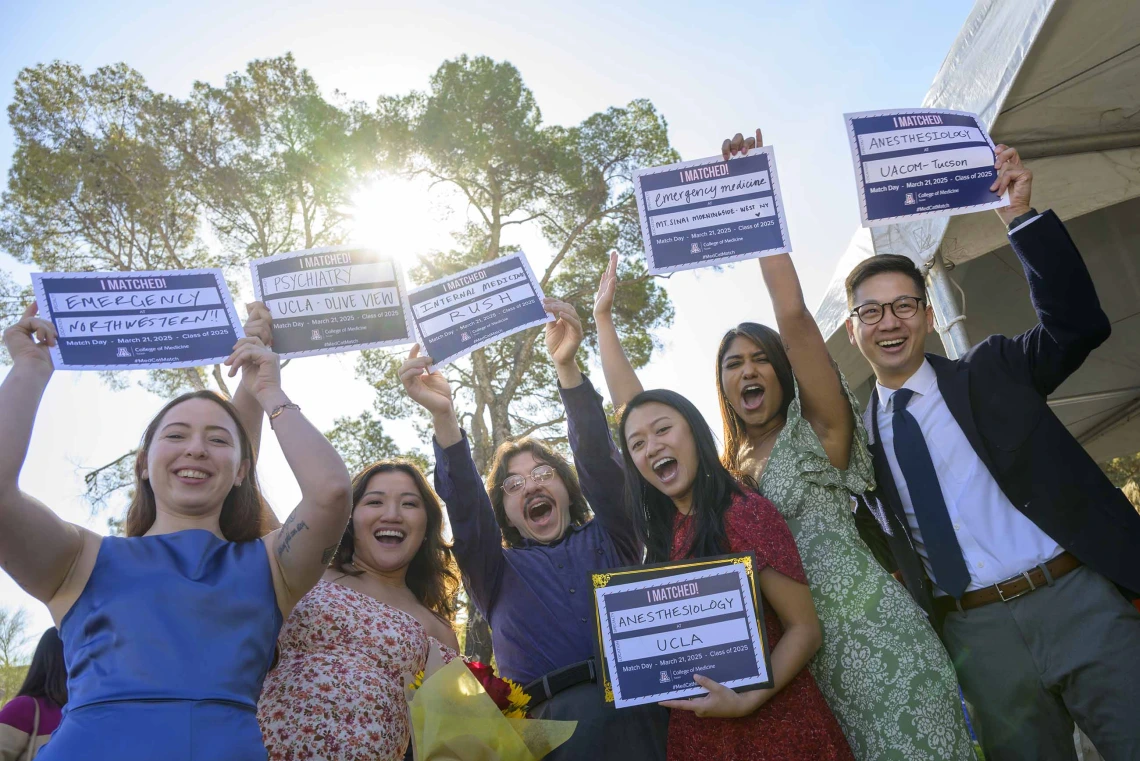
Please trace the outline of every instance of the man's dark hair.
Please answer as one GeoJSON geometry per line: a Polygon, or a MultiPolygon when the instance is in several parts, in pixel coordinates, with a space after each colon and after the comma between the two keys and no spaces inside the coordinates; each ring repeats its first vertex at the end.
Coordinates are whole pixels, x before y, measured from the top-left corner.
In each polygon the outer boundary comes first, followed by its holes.
{"type": "Polygon", "coordinates": [[[896,272],[910,277],[914,282],[918,291],[915,295],[925,298],[926,293],[923,275],[913,261],[906,256],[890,254],[882,254],[869,257],[855,266],[846,278],[845,284],[848,307],[854,308],[854,293],[858,286],[871,277],[886,273],[896,272]]]}

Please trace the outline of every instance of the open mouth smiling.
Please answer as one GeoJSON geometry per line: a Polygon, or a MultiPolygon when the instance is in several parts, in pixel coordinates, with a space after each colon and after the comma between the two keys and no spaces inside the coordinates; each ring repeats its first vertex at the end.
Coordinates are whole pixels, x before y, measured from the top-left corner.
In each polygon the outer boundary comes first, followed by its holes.
{"type": "Polygon", "coordinates": [[[657,459],[651,466],[652,469],[662,483],[667,484],[671,482],[676,478],[678,470],[678,464],[675,458],[669,456],[665,456],[657,459]]]}
{"type": "Polygon", "coordinates": [[[397,546],[403,542],[406,537],[406,532],[402,530],[389,528],[387,529],[378,529],[372,533],[374,537],[381,545],[392,547],[397,546]]]}
{"type": "Polygon", "coordinates": [[[750,384],[745,386],[741,393],[742,404],[745,410],[754,410],[760,407],[763,401],[765,388],[758,384],[750,384]]]}
{"type": "Polygon", "coordinates": [[[554,513],[554,503],[548,496],[539,494],[532,497],[525,503],[524,510],[527,520],[539,526],[544,526],[549,523],[554,513]]]}

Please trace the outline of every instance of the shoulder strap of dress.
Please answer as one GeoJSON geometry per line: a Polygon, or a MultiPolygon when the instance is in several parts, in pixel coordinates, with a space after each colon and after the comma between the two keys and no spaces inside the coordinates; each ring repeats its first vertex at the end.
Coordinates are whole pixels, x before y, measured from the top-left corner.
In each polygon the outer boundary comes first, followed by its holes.
{"type": "Polygon", "coordinates": [[[24,761],[32,761],[37,754],[39,742],[38,733],[41,712],[39,698],[33,698],[34,710],[34,715],[33,726],[24,755],[24,761]]]}

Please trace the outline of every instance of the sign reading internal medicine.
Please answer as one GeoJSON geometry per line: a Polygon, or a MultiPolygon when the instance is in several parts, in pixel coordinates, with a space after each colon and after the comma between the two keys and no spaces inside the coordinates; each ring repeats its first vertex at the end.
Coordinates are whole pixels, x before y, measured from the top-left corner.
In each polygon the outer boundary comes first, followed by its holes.
{"type": "Polygon", "coordinates": [[[859,193],[861,221],[864,227],[885,225],[904,220],[960,214],[1009,206],[1008,194],[1000,196],[989,189],[996,178],[994,144],[973,113],[931,109],[846,113],[845,117],[859,193]]]}
{"type": "Polygon", "coordinates": [[[619,708],[707,693],[692,677],[698,673],[730,688],[759,688],[772,686],[768,649],[761,624],[762,609],[752,576],[753,558],[748,554],[639,567],[594,574],[598,645],[605,667],[603,685],[606,700],[619,708]]]}
{"type": "Polygon", "coordinates": [[[506,336],[555,319],[545,311],[542,305],[543,294],[525,256],[518,252],[446,277],[410,292],[409,301],[423,354],[434,358],[434,368],[450,362],[506,336]]]}
{"type": "Polygon", "coordinates": [[[640,170],[633,176],[649,273],[656,274],[716,265],[791,251],[772,147],[756,148],[747,155],[727,161],[717,157],[640,170]]]}
{"type": "Polygon", "coordinates": [[[303,250],[255,260],[250,264],[256,298],[264,302],[272,314],[273,350],[285,358],[343,352],[412,342],[412,327],[406,304],[407,291],[401,267],[395,260],[374,250],[350,246],[303,250]]]}
{"type": "Polygon", "coordinates": [[[36,273],[31,276],[41,313],[55,325],[59,340],[52,353],[56,368],[70,370],[113,370],[193,367],[223,362],[231,353],[236,341],[244,335],[220,269],[115,273],[36,273]]]}

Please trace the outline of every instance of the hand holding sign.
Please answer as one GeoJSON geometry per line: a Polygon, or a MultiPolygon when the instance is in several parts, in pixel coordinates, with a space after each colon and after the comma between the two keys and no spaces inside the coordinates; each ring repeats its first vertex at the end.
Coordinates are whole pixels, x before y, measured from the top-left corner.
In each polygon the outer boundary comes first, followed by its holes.
{"type": "Polygon", "coordinates": [[[658,704],[666,708],[690,711],[702,718],[737,718],[751,714],[758,707],[756,697],[759,692],[738,693],[703,675],[695,674],[693,678],[697,685],[709,691],[707,695],[685,700],[674,700],[662,701],[658,704]]]}
{"type": "Polygon", "coordinates": [[[722,144],[722,157],[726,161],[738,154],[746,156],[751,149],[763,146],[762,135],[761,129],[757,128],[755,132],[755,137],[744,138],[742,134],[738,132],[732,139],[726,138],[722,144]]]}
{"type": "Polygon", "coordinates": [[[434,361],[430,356],[420,356],[420,344],[415,344],[410,352],[407,359],[399,370],[399,377],[409,397],[422,406],[435,417],[450,416],[454,415],[450,385],[442,373],[437,370],[433,372],[429,371],[434,361]]]}
{"type": "Polygon", "coordinates": [[[37,317],[38,305],[34,300],[25,310],[20,320],[6,329],[3,335],[3,343],[12,359],[14,365],[27,364],[52,372],[55,368],[49,348],[56,345],[56,332],[54,326],[48,321],[37,317]]]}
{"type": "Polygon", "coordinates": [[[595,296],[593,311],[596,321],[600,319],[607,320],[612,319],[612,312],[617,286],[617,270],[618,256],[616,252],[611,252],[608,264],[599,282],[598,289],[595,296]]]}
{"type": "Polygon", "coordinates": [[[546,297],[543,301],[544,310],[558,319],[545,325],[545,342],[552,359],[556,365],[566,365],[574,363],[576,353],[583,340],[583,331],[580,319],[574,307],[566,302],[546,297]]]}
{"type": "Polygon", "coordinates": [[[255,301],[245,304],[248,316],[243,328],[245,335],[259,338],[266,347],[273,347],[272,324],[272,315],[267,306],[262,301],[255,301]]]}
{"type": "Polygon", "coordinates": [[[281,392],[280,367],[279,357],[262,343],[258,337],[244,337],[235,344],[233,353],[222,363],[230,368],[229,377],[234,377],[240,369],[243,375],[242,382],[260,402],[268,394],[281,392]]]}
{"type": "Polygon", "coordinates": [[[994,192],[1002,195],[1009,191],[1009,205],[995,210],[1007,226],[1017,217],[1028,212],[1031,207],[1032,172],[1022,164],[1017,149],[1000,144],[995,147],[996,156],[995,168],[999,170],[998,178],[989,189],[994,192]]]}

